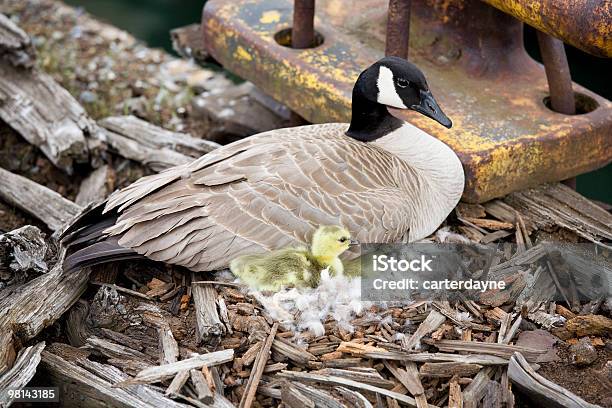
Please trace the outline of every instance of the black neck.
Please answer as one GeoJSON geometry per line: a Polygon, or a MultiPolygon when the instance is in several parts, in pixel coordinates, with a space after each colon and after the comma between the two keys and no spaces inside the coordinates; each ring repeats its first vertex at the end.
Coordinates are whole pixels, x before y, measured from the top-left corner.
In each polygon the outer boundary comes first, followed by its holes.
{"type": "Polygon", "coordinates": [[[351,138],[365,142],[370,142],[386,135],[402,126],[403,121],[391,115],[388,111],[386,106],[369,100],[363,95],[358,86],[354,86],[352,98],[352,116],[350,125],[346,134],[351,138]]]}

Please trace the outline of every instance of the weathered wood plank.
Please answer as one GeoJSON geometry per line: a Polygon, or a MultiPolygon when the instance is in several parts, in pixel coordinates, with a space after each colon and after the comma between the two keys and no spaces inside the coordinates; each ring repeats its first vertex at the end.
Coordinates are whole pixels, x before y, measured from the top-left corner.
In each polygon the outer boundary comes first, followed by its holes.
{"type": "Polygon", "coordinates": [[[214,400],[214,396],[204,376],[200,370],[194,369],[190,369],[190,375],[191,381],[196,391],[198,400],[199,400],[207,404],[211,404],[214,400]]]}
{"type": "Polygon", "coordinates": [[[467,377],[472,376],[479,372],[482,366],[476,364],[449,362],[443,362],[441,363],[426,363],[422,365],[419,371],[420,375],[424,377],[434,377],[439,378],[452,377],[456,375],[462,377],[467,377]]]}
{"type": "Polygon", "coordinates": [[[600,207],[565,185],[558,183],[547,184],[534,188],[510,194],[504,198],[505,203],[517,210],[539,228],[545,229],[555,225],[565,228],[594,243],[602,244],[603,239],[612,240],[612,215],[600,207]]]}
{"type": "Polygon", "coordinates": [[[179,355],[179,348],[178,344],[175,339],[169,326],[165,326],[158,328],[159,343],[160,353],[160,364],[169,364],[178,361],[179,355]]]}
{"type": "Polygon", "coordinates": [[[8,62],[14,66],[28,69],[33,67],[36,58],[34,49],[31,43],[29,36],[6,16],[0,13],[0,58],[8,62]]]}
{"type": "Polygon", "coordinates": [[[571,392],[539,375],[531,368],[527,360],[518,352],[511,357],[508,369],[508,375],[510,380],[518,387],[537,402],[547,407],[584,408],[596,408],[597,405],[590,404],[571,392]]]}
{"type": "MultiPolygon", "coordinates": [[[[192,294],[195,308],[197,329],[197,336],[198,342],[214,337],[220,336],[225,333],[225,326],[221,321],[218,313],[216,301],[217,299],[217,292],[212,284],[192,284],[192,294]]],[[[201,274],[193,274],[192,275],[192,281],[197,281],[201,274]]]]}
{"type": "Polygon", "coordinates": [[[239,406],[241,408],[250,408],[255,398],[255,396],[263,371],[270,356],[270,353],[272,346],[278,327],[278,323],[275,323],[272,327],[269,334],[257,356],[250,376],[245,387],[244,393],[239,406]]]}
{"type": "Polygon", "coordinates": [[[187,359],[168,364],[148,368],[142,371],[134,378],[117,385],[126,386],[136,384],[143,384],[156,382],[165,379],[170,378],[182,371],[225,363],[233,360],[234,353],[233,349],[228,349],[209,353],[196,355],[187,359]]]}
{"type": "Polygon", "coordinates": [[[414,334],[409,338],[404,338],[402,341],[402,347],[406,350],[410,350],[417,346],[420,340],[426,335],[436,330],[447,319],[444,315],[439,312],[435,310],[431,310],[427,317],[418,327],[414,334]]]}
{"type": "Polygon", "coordinates": [[[458,340],[441,340],[432,344],[442,351],[449,352],[459,352],[463,351],[472,353],[489,354],[503,358],[510,358],[515,352],[519,352],[526,356],[527,360],[530,362],[536,362],[538,357],[546,353],[548,351],[518,346],[494,343],[476,342],[470,342],[458,340]]]}
{"type": "Polygon", "coordinates": [[[86,138],[99,136],[99,129],[94,121],[90,119],[81,105],[63,88],[54,81],[49,75],[36,71],[22,71],[5,63],[0,65],[0,117],[30,143],[38,148],[57,166],[72,175],[74,163],[89,161],[87,143],[86,138]]]}
{"type": "MultiPolygon", "coordinates": [[[[2,374],[0,370],[0,390],[15,389],[21,389],[26,386],[33,377],[36,372],[39,363],[41,359],[41,354],[45,346],[45,342],[40,342],[33,346],[30,346],[20,351],[13,366],[9,370],[2,374]]],[[[0,392],[0,406],[7,407],[11,404],[7,394],[0,392]]]]}
{"type": "MultiPolygon", "coordinates": [[[[10,334],[20,339],[21,343],[25,343],[33,338],[45,328],[53,324],[67,310],[75,303],[86,288],[89,274],[88,268],[67,273],[61,268],[64,255],[63,250],[58,257],[58,261],[51,271],[17,287],[7,287],[0,294],[0,333],[8,333],[6,337],[1,337],[0,350],[4,350],[0,357],[7,358],[10,354],[6,350],[12,350],[14,346],[10,334]]],[[[0,361],[0,368],[4,365],[5,361],[0,361]]]]}
{"type": "MultiPolygon", "coordinates": [[[[317,382],[323,384],[342,385],[347,387],[361,389],[379,394],[384,396],[388,396],[412,407],[416,407],[416,401],[412,398],[396,392],[373,386],[338,377],[317,375],[303,372],[283,371],[277,375],[280,377],[295,381],[317,382]]],[[[430,404],[428,408],[433,408],[436,407],[430,404]]]]}
{"type": "Polygon", "coordinates": [[[0,199],[18,208],[42,221],[53,231],[60,229],[66,223],[80,213],[81,207],[52,190],[28,179],[10,172],[4,169],[0,168],[0,199]]]}
{"type": "Polygon", "coordinates": [[[106,407],[110,406],[121,407],[151,408],[166,407],[187,407],[186,405],[177,403],[148,387],[141,385],[135,385],[125,388],[116,388],[113,384],[126,380],[127,376],[114,367],[86,360],[87,369],[47,351],[43,351],[42,356],[41,366],[47,373],[47,379],[51,385],[60,387],[60,393],[64,396],[62,400],[62,406],[75,407],[79,406],[98,407],[106,407]]]}
{"type": "Polygon", "coordinates": [[[90,173],[82,182],[80,186],[79,191],[75,199],[76,204],[83,207],[93,203],[98,202],[106,198],[110,192],[108,187],[108,180],[110,176],[111,168],[107,165],[103,165],[90,173]]]}
{"type": "Polygon", "coordinates": [[[131,116],[122,116],[108,117],[99,121],[98,124],[108,130],[131,140],[143,147],[154,149],[169,149],[186,156],[193,158],[197,158],[219,147],[219,144],[208,140],[195,138],[188,134],[170,131],[154,125],[136,117],[131,116]]]}

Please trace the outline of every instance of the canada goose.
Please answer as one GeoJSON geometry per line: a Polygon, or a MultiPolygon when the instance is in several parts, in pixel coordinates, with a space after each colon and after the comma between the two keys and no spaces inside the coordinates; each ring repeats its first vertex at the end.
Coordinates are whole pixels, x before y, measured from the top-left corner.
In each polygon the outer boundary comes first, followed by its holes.
{"type": "Polygon", "coordinates": [[[448,127],[452,125],[434,99],[422,72],[407,60],[387,56],[360,73],[353,90],[351,123],[329,123],[268,131],[226,145],[191,162],[142,178],[124,189],[114,192],[103,205],[98,206],[76,220],[63,236],[63,243],[70,248],[64,267],[71,268],[122,259],[141,257],[184,266],[195,271],[217,270],[227,267],[229,261],[241,255],[266,251],[307,242],[318,225],[344,225],[360,242],[392,242],[417,240],[433,233],[460,200],[464,185],[464,173],[459,159],[447,145],[417,128],[391,115],[386,106],[417,111],[448,127]]]}
{"type": "Polygon", "coordinates": [[[339,226],[321,226],[314,233],[310,250],[304,247],[284,248],[264,254],[244,255],[230,261],[230,271],[251,287],[260,290],[267,290],[278,291],[282,286],[311,287],[316,287],[319,283],[321,271],[328,268],[331,276],[343,273],[343,264],[339,256],[352,245],[357,244],[357,241],[351,239],[349,231],[339,226]]]}

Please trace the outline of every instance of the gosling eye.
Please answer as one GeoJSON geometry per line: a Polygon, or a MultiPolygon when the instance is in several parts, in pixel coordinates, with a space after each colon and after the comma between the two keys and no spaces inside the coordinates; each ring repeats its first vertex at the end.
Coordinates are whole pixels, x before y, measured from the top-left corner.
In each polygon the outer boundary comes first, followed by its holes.
{"type": "Polygon", "coordinates": [[[349,238],[343,237],[339,239],[339,242],[344,243],[349,240],[347,239],[349,238]]]}
{"type": "Polygon", "coordinates": [[[405,88],[409,85],[409,81],[403,78],[397,78],[396,82],[397,86],[401,88],[405,88]]]}

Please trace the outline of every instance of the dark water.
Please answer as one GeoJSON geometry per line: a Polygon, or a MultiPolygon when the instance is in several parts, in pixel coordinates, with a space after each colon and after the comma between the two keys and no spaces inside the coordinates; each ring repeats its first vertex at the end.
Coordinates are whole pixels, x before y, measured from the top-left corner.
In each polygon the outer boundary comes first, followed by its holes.
{"type": "MultiPolygon", "coordinates": [[[[161,47],[172,52],[169,31],[177,27],[200,21],[202,8],[206,0],[64,0],[68,4],[85,8],[88,12],[129,32],[153,47],[161,47]]],[[[607,98],[612,100],[612,82],[609,77],[612,70],[612,59],[602,59],[590,56],[570,46],[566,46],[572,77],[574,81],[607,98]]],[[[578,191],[591,198],[612,204],[612,164],[604,168],[578,177],[578,191]]],[[[525,32],[525,44],[527,50],[534,59],[540,60],[538,48],[534,30],[527,26],[525,32]]]]}

